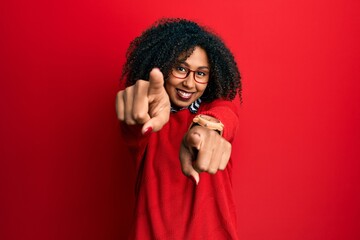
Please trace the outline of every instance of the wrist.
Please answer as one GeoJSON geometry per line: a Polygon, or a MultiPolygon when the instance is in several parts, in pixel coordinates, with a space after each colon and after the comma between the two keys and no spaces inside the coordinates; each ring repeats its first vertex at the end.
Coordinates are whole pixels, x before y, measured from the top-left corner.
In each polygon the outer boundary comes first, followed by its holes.
{"type": "Polygon", "coordinates": [[[197,125],[213,130],[217,132],[222,136],[224,126],[219,119],[213,117],[208,115],[198,114],[200,115],[195,116],[192,123],[189,128],[189,129],[196,125],[197,125]]]}

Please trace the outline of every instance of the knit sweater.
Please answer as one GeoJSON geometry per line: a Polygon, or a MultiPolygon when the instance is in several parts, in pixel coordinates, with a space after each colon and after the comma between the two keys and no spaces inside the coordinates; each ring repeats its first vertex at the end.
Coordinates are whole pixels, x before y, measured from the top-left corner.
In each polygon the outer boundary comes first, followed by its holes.
{"type": "MultiPolygon", "coordinates": [[[[160,131],[152,133],[148,136],[141,135],[141,125],[129,126],[123,123],[121,128],[123,134],[136,162],[136,192],[135,215],[129,239],[139,239],[143,240],[150,239],[171,239],[175,240],[200,239],[238,239],[236,228],[236,212],[233,199],[232,182],[232,171],[233,155],[230,159],[226,169],[215,174],[201,173],[198,186],[182,173],[179,158],[179,152],[182,139],[196,114],[185,109],[175,113],[171,113],[169,121],[160,131]]],[[[237,130],[238,122],[238,106],[239,98],[232,101],[216,100],[210,103],[202,103],[197,113],[209,115],[219,119],[224,125],[223,137],[231,143],[237,130]]]]}

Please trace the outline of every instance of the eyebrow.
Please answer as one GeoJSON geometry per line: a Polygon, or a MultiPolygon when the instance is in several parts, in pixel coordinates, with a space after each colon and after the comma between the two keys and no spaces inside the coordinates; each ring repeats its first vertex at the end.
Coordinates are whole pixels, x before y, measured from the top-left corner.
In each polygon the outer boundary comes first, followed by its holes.
{"type": "MultiPolygon", "coordinates": [[[[179,61],[180,64],[184,64],[185,66],[190,68],[190,65],[185,61],[179,61]]],[[[207,66],[201,66],[196,69],[209,69],[207,70],[211,69],[207,66]]]]}

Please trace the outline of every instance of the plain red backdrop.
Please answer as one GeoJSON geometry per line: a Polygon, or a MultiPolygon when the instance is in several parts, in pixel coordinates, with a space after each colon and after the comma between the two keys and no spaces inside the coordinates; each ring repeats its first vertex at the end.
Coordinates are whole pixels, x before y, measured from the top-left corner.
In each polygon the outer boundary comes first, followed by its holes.
{"type": "Polygon", "coordinates": [[[123,1],[106,0],[102,1],[27,1],[16,0],[0,2],[1,33],[0,44],[0,111],[0,239],[125,239],[133,205],[133,165],[126,161],[127,151],[121,146],[114,104],[121,68],[129,42],[143,30],[160,17],[185,17],[209,26],[220,35],[233,51],[242,73],[244,86],[240,133],[234,147],[234,152],[242,157],[235,164],[236,175],[234,179],[240,238],[250,240],[270,239],[283,240],[324,239],[331,240],[360,240],[360,94],[360,29],[359,0],[312,1],[276,0],[185,1],[177,2],[153,0],[123,1]]]}

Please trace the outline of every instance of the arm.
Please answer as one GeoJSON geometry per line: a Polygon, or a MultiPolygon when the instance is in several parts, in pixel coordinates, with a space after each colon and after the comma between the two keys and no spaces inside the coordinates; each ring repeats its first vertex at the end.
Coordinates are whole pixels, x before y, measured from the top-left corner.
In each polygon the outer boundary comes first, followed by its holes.
{"type": "Polygon", "coordinates": [[[159,69],[153,69],[150,73],[149,81],[139,80],[132,86],[118,92],[116,102],[116,108],[118,119],[128,125],[142,125],[141,133],[145,135],[153,131],[158,131],[168,122],[170,113],[170,103],[169,98],[164,87],[164,79],[162,74],[159,69]]]}
{"type": "Polygon", "coordinates": [[[134,84],[117,93],[116,104],[116,110],[118,118],[120,121],[120,130],[122,135],[126,137],[125,143],[129,146],[131,150],[135,152],[144,148],[148,141],[150,133],[154,131],[158,131],[168,122],[170,113],[170,103],[169,98],[164,87],[164,81],[163,76],[159,69],[153,69],[150,73],[149,81],[139,80],[134,84]]]}
{"type": "Polygon", "coordinates": [[[201,172],[206,172],[214,175],[219,170],[224,170],[226,167],[229,161],[231,153],[231,143],[237,130],[238,124],[238,116],[239,104],[235,104],[240,102],[238,98],[236,98],[232,101],[217,100],[205,107],[201,113],[203,115],[211,116],[214,120],[215,123],[218,119],[223,123],[224,127],[223,136],[218,132],[203,126],[197,126],[191,127],[184,137],[180,149],[180,158],[182,170],[185,175],[193,177],[197,185],[200,179],[198,174],[201,172]]]}
{"type": "Polygon", "coordinates": [[[220,120],[224,125],[223,137],[231,143],[233,140],[236,133],[238,129],[239,124],[240,100],[238,95],[231,101],[227,101],[218,99],[205,106],[201,113],[201,114],[208,115],[220,120]]]}

